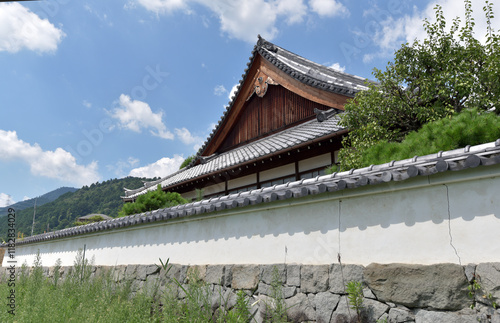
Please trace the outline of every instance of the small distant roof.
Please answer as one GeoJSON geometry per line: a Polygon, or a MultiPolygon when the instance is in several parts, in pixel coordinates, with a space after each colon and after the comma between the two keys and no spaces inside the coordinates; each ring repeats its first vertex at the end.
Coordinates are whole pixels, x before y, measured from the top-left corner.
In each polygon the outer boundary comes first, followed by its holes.
{"type": "Polygon", "coordinates": [[[107,215],[101,214],[89,214],[85,216],[83,216],[78,218],[78,220],[88,220],[93,217],[98,216],[102,217],[104,220],[108,220],[113,219],[113,218],[107,215]]]}

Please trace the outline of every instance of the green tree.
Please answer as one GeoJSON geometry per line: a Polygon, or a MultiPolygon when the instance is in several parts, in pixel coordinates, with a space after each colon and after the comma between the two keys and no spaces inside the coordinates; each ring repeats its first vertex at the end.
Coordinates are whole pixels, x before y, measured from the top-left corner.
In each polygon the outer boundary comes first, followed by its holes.
{"type": "Polygon", "coordinates": [[[368,90],[360,92],[345,105],[346,113],[341,116],[341,124],[350,129],[349,136],[344,138],[343,143],[344,148],[339,152],[340,170],[346,170],[361,167],[361,158],[365,150],[381,141],[394,142],[401,142],[409,132],[418,130],[425,124],[460,112],[465,109],[474,108],[481,110],[493,110],[499,115],[500,107],[494,109],[500,99],[500,37],[491,27],[493,12],[492,4],[487,1],[484,7],[487,24],[486,40],[484,44],[475,38],[473,31],[474,24],[470,0],[465,0],[465,23],[460,28],[460,18],[455,18],[449,31],[446,30],[446,23],[441,6],[435,6],[436,20],[433,24],[425,19],[424,26],[428,36],[422,41],[415,40],[412,44],[407,43],[395,52],[394,61],[388,63],[385,71],[374,69],[373,73],[379,84],[369,86],[368,90]]]}
{"type": "Polygon", "coordinates": [[[147,192],[147,193],[139,196],[135,202],[131,203],[127,203],[123,205],[122,209],[119,213],[119,216],[123,216],[135,214],[174,206],[187,203],[188,201],[182,197],[179,193],[173,192],[163,192],[159,183],[156,190],[147,192]]]}
{"type": "Polygon", "coordinates": [[[425,124],[419,131],[409,133],[402,142],[388,142],[383,140],[365,150],[361,158],[361,167],[365,167],[373,164],[381,164],[396,160],[411,158],[416,155],[421,156],[431,154],[436,152],[455,149],[469,145],[475,145],[494,141],[500,137],[500,116],[490,112],[481,112],[476,109],[467,109],[450,118],[445,118],[425,124]]]}
{"type": "Polygon", "coordinates": [[[190,155],[192,156],[187,157],[182,163],[179,168],[180,169],[184,168],[185,167],[189,164],[191,163],[191,162],[195,157],[195,155],[190,155]]]}

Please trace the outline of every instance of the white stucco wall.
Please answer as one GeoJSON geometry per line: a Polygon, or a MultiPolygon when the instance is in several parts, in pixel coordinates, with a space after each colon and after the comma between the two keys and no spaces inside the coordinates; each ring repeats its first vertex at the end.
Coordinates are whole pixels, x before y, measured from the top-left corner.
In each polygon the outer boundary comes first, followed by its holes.
{"type": "Polygon", "coordinates": [[[230,180],[228,182],[228,188],[229,190],[240,187],[248,185],[255,184],[257,181],[257,176],[256,174],[252,174],[250,175],[244,176],[236,179],[230,180]]]}
{"type": "Polygon", "coordinates": [[[261,182],[277,178],[295,174],[295,165],[294,163],[290,163],[282,166],[273,168],[269,170],[263,171],[259,173],[259,177],[261,182]]]}
{"type": "Polygon", "coordinates": [[[299,172],[301,172],[321,167],[325,167],[330,165],[332,164],[331,157],[331,153],[321,155],[299,161],[299,172]]]}
{"type": "Polygon", "coordinates": [[[146,225],[42,243],[16,246],[16,258],[19,265],[25,261],[31,265],[38,249],[41,253],[43,265],[53,265],[59,257],[64,265],[72,265],[78,249],[86,246],[86,257],[95,257],[95,263],[100,265],[143,264],[159,263],[158,257],[179,264],[265,264],[282,263],[325,264],[337,262],[337,253],[341,253],[343,262],[367,265],[371,263],[413,263],[424,264],[447,263],[478,263],[498,261],[500,253],[500,164],[455,172],[447,172],[427,177],[418,177],[401,182],[394,182],[287,200],[234,209],[203,216],[146,225]]]}

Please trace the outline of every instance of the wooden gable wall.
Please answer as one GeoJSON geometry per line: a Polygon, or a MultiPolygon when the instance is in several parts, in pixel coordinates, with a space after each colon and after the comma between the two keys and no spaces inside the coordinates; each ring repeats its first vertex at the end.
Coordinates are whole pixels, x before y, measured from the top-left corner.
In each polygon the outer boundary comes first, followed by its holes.
{"type": "Polygon", "coordinates": [[[257,54],[249,70],[245,81],[238,93],[230,112],[225,118],[201,154],[203,156],[209,156],[215,153],[221,153],[235,147],[260,138],[269,134],[313,117],[315,108],[322,110],[327,110],[331,108],[342,109],[349,97],[340,94],[328,92],[305,84],[291,77],[257,54]],[[266,83],[271,80],[267,90],[259,95],[255,94],[259,79],[266,83]]]}
{"type": "Polygon", "coordinates": [[[328,110],[329,107],[306,99],[294,93],[279,85],[270,85],[265,96],[261,97],[254,95],[246,102],[238,121],[236,122],[220,147],[219,151],[222,152],[265,136],[311,118],[315,116],[313,109],[328,110]]]}

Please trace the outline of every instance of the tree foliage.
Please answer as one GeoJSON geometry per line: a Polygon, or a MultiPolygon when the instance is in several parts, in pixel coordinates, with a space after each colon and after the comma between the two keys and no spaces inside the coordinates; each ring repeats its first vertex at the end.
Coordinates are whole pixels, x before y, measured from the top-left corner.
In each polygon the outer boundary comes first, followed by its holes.
{"type": "MultiPolygon", "coordinates": [[[[34,230],[34,234],[39,234],[45,231],[51,231],[63,229],[73,226],[76,219],[93,213],[104,214],[115,218],[123,204],[121,197],[123,194],[123,188],[127,187],[131,188],[143,186],[143,181],[153,179],[130,177],[120,179],[111,179],[106,181],[94,183],[89,186],[86,185],[74,192],[68,192],[60,196],[55,200],[41,206],[37,203],[34,230]]],[[[16,231],[20,232],[27,236],[31,233],[33,221],[34,207],[29,207],[20,211],[16,210],[16,231]]],[[[0,217],[0,237],[5,239],[7,235],[7,217],[0,217]]]]}
{"type": "Polygon", "coordinates": [[[419,131],[409,133],[402,142],[388,142],[383,140],[365,150],[361,160],[361,167],[366,167],[372,164],[381,164],[389,162],[392,160],[399,160],[431,154],[443,150],[450,150],[460,148],[469,145],[474,145],[494,141],[500,137],[500,116],[490,112],[481,112],[476,109],[468,109],[450,118],[445,118],[425,124],[419,131]]]}
{"type": "Polygon", "coordinates": [[[122,209],[119,213],[119,216],[123,216],[141,213],[145,212],[174,206],[187,203],[188,201],[182,197],[179,193],[173,192],[163,192],[159,183],[157,189],[157,190],[147,192],[147,193],[139,196],[135,202],[131,203],[127,203],[123,205],[122,209]]]}
{"type": "Polygon", "coordinates": [[[394,60],[388,63],[385,71],[374,69],[373,73],[379,85],[368,85],[370,89],[358,93],[355,98],[347,103],[345,107],[346,113],[342,114],[341,124],[350,130],[349,136],[345,138],[339,155],[341,171],[360,167],[362,156],[365,150],[381,141],[392,142],[401,142],[409,132],[418,130],[426,123],[459,113],[465,109],[474,108],[481,110],[493,110],[499,115],[500,107],[495,108],[500,99],[500,36],[490,27],[493,16],[492,4],[487,1],[484,9],[487,23],[486,40],[484,44],[475,38],[473,33],[474,23],[470,0],[465,0],[465,20],[462,28],[460,18],[455,18],[448,32],[446,28],[446,23],[441,6],[435,6],[436,20],[433,24],[425,19],[424,26],[428,36],[422,41],[415,40],[412,44],[407,43],[395,52],[394,60]]]}
{"type": "Polygon", "coordinates": [[[179,168],[180,169],[181,169],[187,166],[195,157],[195,155],[190,155],[192,156],[187,157],[182,163],[179,168]]]}

